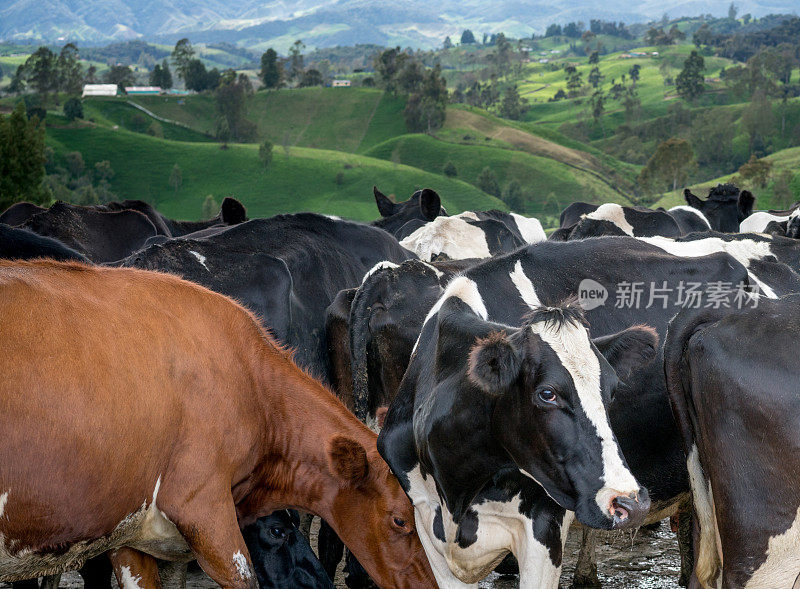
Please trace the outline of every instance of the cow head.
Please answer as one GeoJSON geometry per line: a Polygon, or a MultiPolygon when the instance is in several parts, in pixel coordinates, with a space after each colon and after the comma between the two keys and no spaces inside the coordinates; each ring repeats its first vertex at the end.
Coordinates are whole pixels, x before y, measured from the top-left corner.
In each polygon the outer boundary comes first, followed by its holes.
{"type": "MultiPolygon", "coordinates": [[[[472,312],[456,311],[445,303],[439,313],[438,327],[436,395],[456,395],[467,401],[459,401],[450,408],[448,418],[455,422],[451,427],[443,420],[429,429],[428,443],[446,439],[466,426],[457,415],[462,411],[475,411],[468,419],[480,430],[478,412],[487,412],[490,441],[483,439],[484,448],[500,447],[523,473],[539,483],[561,507],[575,512],[581,523],[606,530],[640,525],[649,509],[649,497],[630,472],[609,424],[606,408],[619,381],[615,369],[626,376],[631,368],[654,357],[658,338],[652,329],[639,326],[591,342],[581,309],[572,304],[535,310],[521,327],[513,328],[486,321],[472,312]]],[[[446,493],[464,482],[437,480],[446,493]]],[[[451,502],[456,515],[471,498],[462,496],[461,502],[451,502]]],[[[430,448],[435,454],[432,463],[445,463],[439,448],[430,448]]],[[[457,443],[467,444],[463,431],[457,443]]]]}
{"type": "Polygon", "coordinates": [[[723,232],[734,233],[739,231],[739,224],[746,218],[752,214],[755,198],[751,192],[746,190],[742,191],[732,184],[720,184],[709,190],[708,198],[704,201],[695,195],[688,189],[684,189],[684,197],[688,205],[701,211],[708,221],[712,229],[723,232]]]}
{"type": "Polygon", "coordinates": [[[417,191],[406,201],[397,204],[374,187],[373,192],[381,218],[373,223],[375,225],[395,235],[401,227],[410,221],[417,219],[427,222],[432,220],[441,215],[447,216],[447,211],[442,207],[440,197],[434,190],[427,188],[417,191]]]}

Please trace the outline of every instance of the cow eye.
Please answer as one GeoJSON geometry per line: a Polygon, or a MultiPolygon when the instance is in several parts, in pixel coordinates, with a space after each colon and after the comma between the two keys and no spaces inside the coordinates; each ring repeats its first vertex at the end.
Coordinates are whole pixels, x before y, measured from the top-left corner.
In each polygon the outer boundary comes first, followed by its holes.
{"type": "Polygon", "coordinates": [[[405,520],[401,519],[403,518],[393,517],[393,522],[397,527],[404,528],[406,524],[405,520]]]}
{"type": "Polygon", "coordinates": [[[541,401],[547,404],[556,405],[557,403],[557,397],[554,391],[550,389],[543,389],[538,392],[538,396],[541,401]]]}
{"type": "Polygon", "coordinates": [[[281,527],[272,527],[268,530],[271,536],[276,539],[284,539],[286,536],[286,530],[281,527]]]}

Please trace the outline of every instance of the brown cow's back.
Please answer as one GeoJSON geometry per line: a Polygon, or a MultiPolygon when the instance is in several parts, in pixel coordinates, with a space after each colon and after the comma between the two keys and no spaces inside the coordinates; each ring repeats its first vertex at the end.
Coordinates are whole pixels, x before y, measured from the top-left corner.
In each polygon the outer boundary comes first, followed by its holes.
{"type": "Polygon", "coordinates": [[[248,312],[222,297],[173,277],[134,270],[102,269],[73,264],[68,272],[48,261],[22,264],[0,263],[0,341],[4,342],[0,362],[0,437],[3,441],[0,462],[0,493],[5,496],[0,536],[17,540],[14,549],[45,549],[111,533],[121,521],[151,501],[156,487],[182,483],[159,478],[173,470],[174,461],[199,454],[171,445],[175,440],[206,447],[205,458],[214,462],[214,452],[236,451],[253,446],[259,421],[257,406],[238,391],[251,390],[251,366],[244,365],[264,343],[248,312]],[[75,527],[48,516],[68,505],[74,510],[75,527]],[[49,538],[48,546],[38,545],[33,538],[49,538]]]}

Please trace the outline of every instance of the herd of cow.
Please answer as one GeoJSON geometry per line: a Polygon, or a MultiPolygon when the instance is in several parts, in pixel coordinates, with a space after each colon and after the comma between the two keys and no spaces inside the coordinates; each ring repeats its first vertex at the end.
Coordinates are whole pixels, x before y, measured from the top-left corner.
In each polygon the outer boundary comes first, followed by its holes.
{"type": "Polygon", "coordinates": [[[59,574],[79,569],[87,589],[108,589],[113,574],[123,589],[182,585],[192,559],[221,587],[330,587],[343,555],[348,587],[469,587],[495,570],[518,575],[520,588],[558,588],[564,548],[571,527],[583,535],[572,586],[599,587],[594,549],[604,530],[633,529],[673,517],[681,558],[681,584],[701,588],[800,589],[800,410],[795,353],[800,334],[800,209],[753,212],[753,194],[720,184],[704,200],[685,190],[686,205],[668,210],[575,202],[567,207],[549,239],[536,219],[494,210],[447,215],[436,192],[425,188],[398,204],[374,189],[380,218],[369,225],[306,212],[249,220],[241,202],[226,198],[217,217],[203,222],[174,221],[140,200],[84,208],[60,202],[46,208],[19,202],[0,215],[0,578],[21,588],[57,587],[59,574]],[[322,519],[316,555],[307,540],[310,515],[322,519]]]}

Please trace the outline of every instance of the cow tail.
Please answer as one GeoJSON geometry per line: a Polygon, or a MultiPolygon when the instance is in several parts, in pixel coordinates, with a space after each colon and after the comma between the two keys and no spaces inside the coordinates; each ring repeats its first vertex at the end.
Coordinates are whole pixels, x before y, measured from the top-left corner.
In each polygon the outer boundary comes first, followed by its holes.
{"type": "Polygon", "coordinates": [[[379,269],[365,279],[363,283],[358,289],[351,305],[349,325],[349,337],[353,391],[354,413],[357,418],[364,423],[367,423],[369,408],[368,354],[371,288],[383,271],[379,269]]]}
{"type": "Polygon", "coordinates": [[[717,527],[711,486],[704,473],[695,439],[695,427],[696,417],[692,403],[691,374],[687,353],[689,342],[692,336],[705,326],[722,318],[725,314],[719,310],[702,309],[695,312],[681,312],[670,321],[664,345],[664,369],[668,394],[674,417],[681,435],[687,459],[687,466],[694,505],[695,520],[699,528],[699,545],[695,547],[695,574],[700,585],[705,589],[714,589],[721,574],[722,560],[717,541],[717,527]]]}

